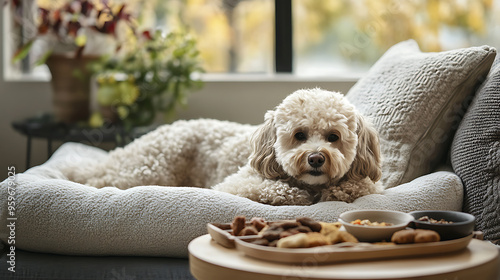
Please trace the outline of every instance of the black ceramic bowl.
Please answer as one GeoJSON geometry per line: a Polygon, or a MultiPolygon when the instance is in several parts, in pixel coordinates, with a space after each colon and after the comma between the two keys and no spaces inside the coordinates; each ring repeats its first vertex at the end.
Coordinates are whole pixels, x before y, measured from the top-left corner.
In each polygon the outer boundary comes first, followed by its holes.
{"type": "Polygon", "coordinates": [[[470,235],[473,232],[475,224],[475,217],[472,215],[467,213],[452,211],[427,211],[416,211],[408,213],[416,219],[413,222],[413,227],[419,229],[426,229],[433,230],[439,233],[441,240],[448,240],[460,238],[470,235]],[[453,222],[448,224],[432,223],[424,221],[419,221],[419,218],[424,217],[422,216],[427,216],[432,219],[440,221],[442,218],[446,221],[453,222]]]}

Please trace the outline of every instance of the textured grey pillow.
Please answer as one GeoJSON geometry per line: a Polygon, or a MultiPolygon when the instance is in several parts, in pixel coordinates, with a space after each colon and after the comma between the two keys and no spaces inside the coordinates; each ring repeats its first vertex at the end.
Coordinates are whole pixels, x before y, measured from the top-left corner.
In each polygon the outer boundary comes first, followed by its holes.
{"type": "Polygon", "coordinates": [[[451,159],[454,170],[463,181],[465,190],[463,210],[472,214],[476,217],[476,225],[478,229],[483,231],[485,238],[491,240],[500,240],[500,56],[495,62],[488,77],[477,93],[461,123],[454,138],[451,150],[451,159]]]}
{"type": "Polygon", "coordinates": [[[464,111],[463,106],[469,103],[474,93],[475,87],[483,81],[489,70],[496,54],[496,49],[487,46],[467,48],[435,53],[422,53],[414,40],[408,40],[395,45],[391,48],[375,63],[366,76],[360,79],[347,94],[347,98],[364,114],[371,119],[380,135],[381,152],[383,157],[381,181],[386,189],[408,182],[435,169],[441,162],[449,149],[453,132],[457,128],[464,111]]]}

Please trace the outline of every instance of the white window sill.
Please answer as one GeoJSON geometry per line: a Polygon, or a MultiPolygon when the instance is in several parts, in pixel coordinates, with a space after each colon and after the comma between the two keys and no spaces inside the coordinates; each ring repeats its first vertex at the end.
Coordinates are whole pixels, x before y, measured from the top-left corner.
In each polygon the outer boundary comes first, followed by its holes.
{"type": "MultiPolygon", "coordinates": [[[[292,74],[240,74],[216,73],[218,74],[210,73],[201,74],[201,80],[208,83],[215,82],[213,83],[236,82],[246,82],[250,83],[259,82],[356,82],[364,73],[359,74],[347,75],[315,76],[307,76],[292,74]]],[[[6,74],[4,78],[4,82],[49,82],[51,78],[49,72],[38,71],[40,72],[29,74],[6,74]]]]}
{"type": "Polygon", "coordinates": [[[201,79],[205,82],[356,82],[363,75],[349,75],[341,76],[343,75],[320,76],[310,76],[300,75],[289,73],[281,74],[277,73],[263,74],[218,74],[206,73],[201,75],[201,79]]]}

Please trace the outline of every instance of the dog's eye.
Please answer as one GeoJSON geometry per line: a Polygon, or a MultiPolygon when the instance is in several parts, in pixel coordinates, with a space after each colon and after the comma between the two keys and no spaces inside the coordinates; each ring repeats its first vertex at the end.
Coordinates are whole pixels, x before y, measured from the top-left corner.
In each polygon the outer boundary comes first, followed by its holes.
{"type": "Polygon", "coordinates": [[[307,137],[305,133],[303,132],[296,132],[294,136],[296,140],[300,141],[304,141],[307,140],[307,137]]]}
{"type": "Polygon", "coordinates": [[[330,142],[337,142],[335,141],[339,140],[339,136],[335,134],[330,134],[329,136],[328,134],[327,140],[330,142]]]}

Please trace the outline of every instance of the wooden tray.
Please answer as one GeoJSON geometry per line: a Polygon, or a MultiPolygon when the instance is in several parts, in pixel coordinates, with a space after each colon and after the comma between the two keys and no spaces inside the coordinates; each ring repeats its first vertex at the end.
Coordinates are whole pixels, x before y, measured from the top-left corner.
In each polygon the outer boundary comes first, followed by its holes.
{"type": "Polygon", "coordinates": [[[228,248],[235,248],[248,256],[262,260],[274,262],[287,263],[302,263],[317,264],[341,262],[370,260],[420,256],[455,252],[466,248],[471,240],[473,235],[458,239],[436,242],[416,244],[392,245],[376,245],[368,243],[341,243],[333,245],[322,246],[311,248],[280,248],[257,245],[247,242],[259,238],[258,236],[233,236],[230,229],[221,229],[220,225],[208,224],[207,227],[209,233],[214,240],[221,245],[228,248]]]}
{"type": "Polygon", "coordinates": [[[216,242],[221,245],[228,248],[235,248],[235,239],[239,239],[251,241],[260,237],[256,235],[244,236],[235,236],[231,234],[232,230],[231,229],[230,224],[216,224],[208,223],[207,226],[207,231],[216,242]]]}

